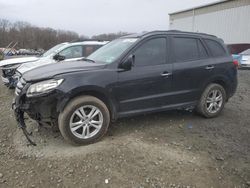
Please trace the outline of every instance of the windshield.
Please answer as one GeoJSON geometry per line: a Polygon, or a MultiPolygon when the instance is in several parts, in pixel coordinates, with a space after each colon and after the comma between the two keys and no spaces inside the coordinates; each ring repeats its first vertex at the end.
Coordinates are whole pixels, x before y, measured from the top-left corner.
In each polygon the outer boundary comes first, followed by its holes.
{"type": "Polygon", "coordinates": [[[99,62],[106,63],[104,64],[109,64],[113,62],[118,59],[123,52],[124,52],[133,44],[139,39],[137,38],[127,38],[123,39],[118,39],[111,42],[102,47],[90,55],[88,58],[89,59],[99,62]]]}
{"type": "Polygon", "coordinates": [[[56,50],[60,48],[64,45],[66,44],[64,43],[60,43],[62,44],[59,44],[53,47],[43,54],[42,57],[45,57],[50,55],[54,53],[55,53],[56,50]]]}
{"type": "Polygon", "coordinates": [[[243,55],[250,55],[250,49],[249,49],[247,50],[246,50],[240,53],[243,55]]]}

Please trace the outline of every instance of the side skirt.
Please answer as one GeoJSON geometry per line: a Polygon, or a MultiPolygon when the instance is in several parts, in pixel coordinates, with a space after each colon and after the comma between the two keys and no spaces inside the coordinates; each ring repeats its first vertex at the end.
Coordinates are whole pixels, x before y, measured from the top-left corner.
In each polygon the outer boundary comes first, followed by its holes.
{"type": "Polygon", "coordinates": [[[196,106],[198,101],[191,101],[193,102],[189,102],[178,104],[163,106],[161,106],[157,108],[152,108],[136,110],[131,111],[123,112],[118,113],[118,118],[133,116],[139,115],[141,114],[145,114],[149,113],[158,112],[170,110],[179,109],[192,109],[196,106]]]}

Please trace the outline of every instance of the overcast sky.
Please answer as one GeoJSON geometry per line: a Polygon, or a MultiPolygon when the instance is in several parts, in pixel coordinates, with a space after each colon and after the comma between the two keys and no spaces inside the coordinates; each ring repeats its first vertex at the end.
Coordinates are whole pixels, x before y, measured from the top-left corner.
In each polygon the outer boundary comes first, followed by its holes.
{"type": "Polygon", "coordinates": [[[163,30],[168,29],[168,13],[213,2],[218,0],[139,0],[0,0],[0,18],[4,18],[13,21],[27,21],[34,25],[44,27],[51,27],[55,29],[60,29],[71,30],[84,35],[90,36],[103,33],[108,33],[122,31],[134,33],[136,32],[157,30],[161,29],[163,30]]]}

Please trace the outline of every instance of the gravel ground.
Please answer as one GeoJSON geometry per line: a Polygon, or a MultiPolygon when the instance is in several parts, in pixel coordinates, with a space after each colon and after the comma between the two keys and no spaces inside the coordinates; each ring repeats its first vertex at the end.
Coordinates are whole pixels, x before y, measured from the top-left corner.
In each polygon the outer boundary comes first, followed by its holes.
{"type": "Polygon", "coordinates": [[[112,124],[106,137],[96,144],[80,147],[71,146],[65,142],[59,133],[54,133],[48,128],[38,128],[36,123],[27,119],[29,129],[33,132],[32,138],[39,145],[35,147],[27,145],[27,142],[19,129],[17,129],[12,110],[10,108],[14,90],[9,90],[0,82],[0,171],[0,187],[109,187],[178,187],[182,188],[201,187],[250,187],[250,71],[239,71],[239,85],[237,93],[227,104],[220,117],[213,119],[205,119],[191,112],[183,111],[172,111],[131,118],[122,119],[112,124]]]}

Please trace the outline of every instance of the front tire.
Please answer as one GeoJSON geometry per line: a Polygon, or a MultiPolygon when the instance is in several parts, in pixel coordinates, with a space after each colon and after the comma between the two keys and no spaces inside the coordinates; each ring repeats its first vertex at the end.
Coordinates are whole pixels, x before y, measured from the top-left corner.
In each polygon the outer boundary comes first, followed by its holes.
{"type": "Polygon", "coordinates": [[[226,94],[225,90],[221,85],[212,83],[214,84],[212,84],[208,85],[206,89],[204,91],[198,104],[196,109],[199,114],[207,118],[211,118],[216,117],[220,114],[224,107],[226,99],[226,94]]]}
{"type": "Polygon", "coordinates": [[[104,136],[108,129],[110,121],[110,114],[108,109],[106,105],[102,101],[97,98],[90,96],[81,96],[76,98],[69,102],[69,103],[65,108],[60,114],[58,119],[59,129],[63,137],[69,142],[73,144],[80,145],[85,145],[93,143],[99,140],[104,136]]]}

